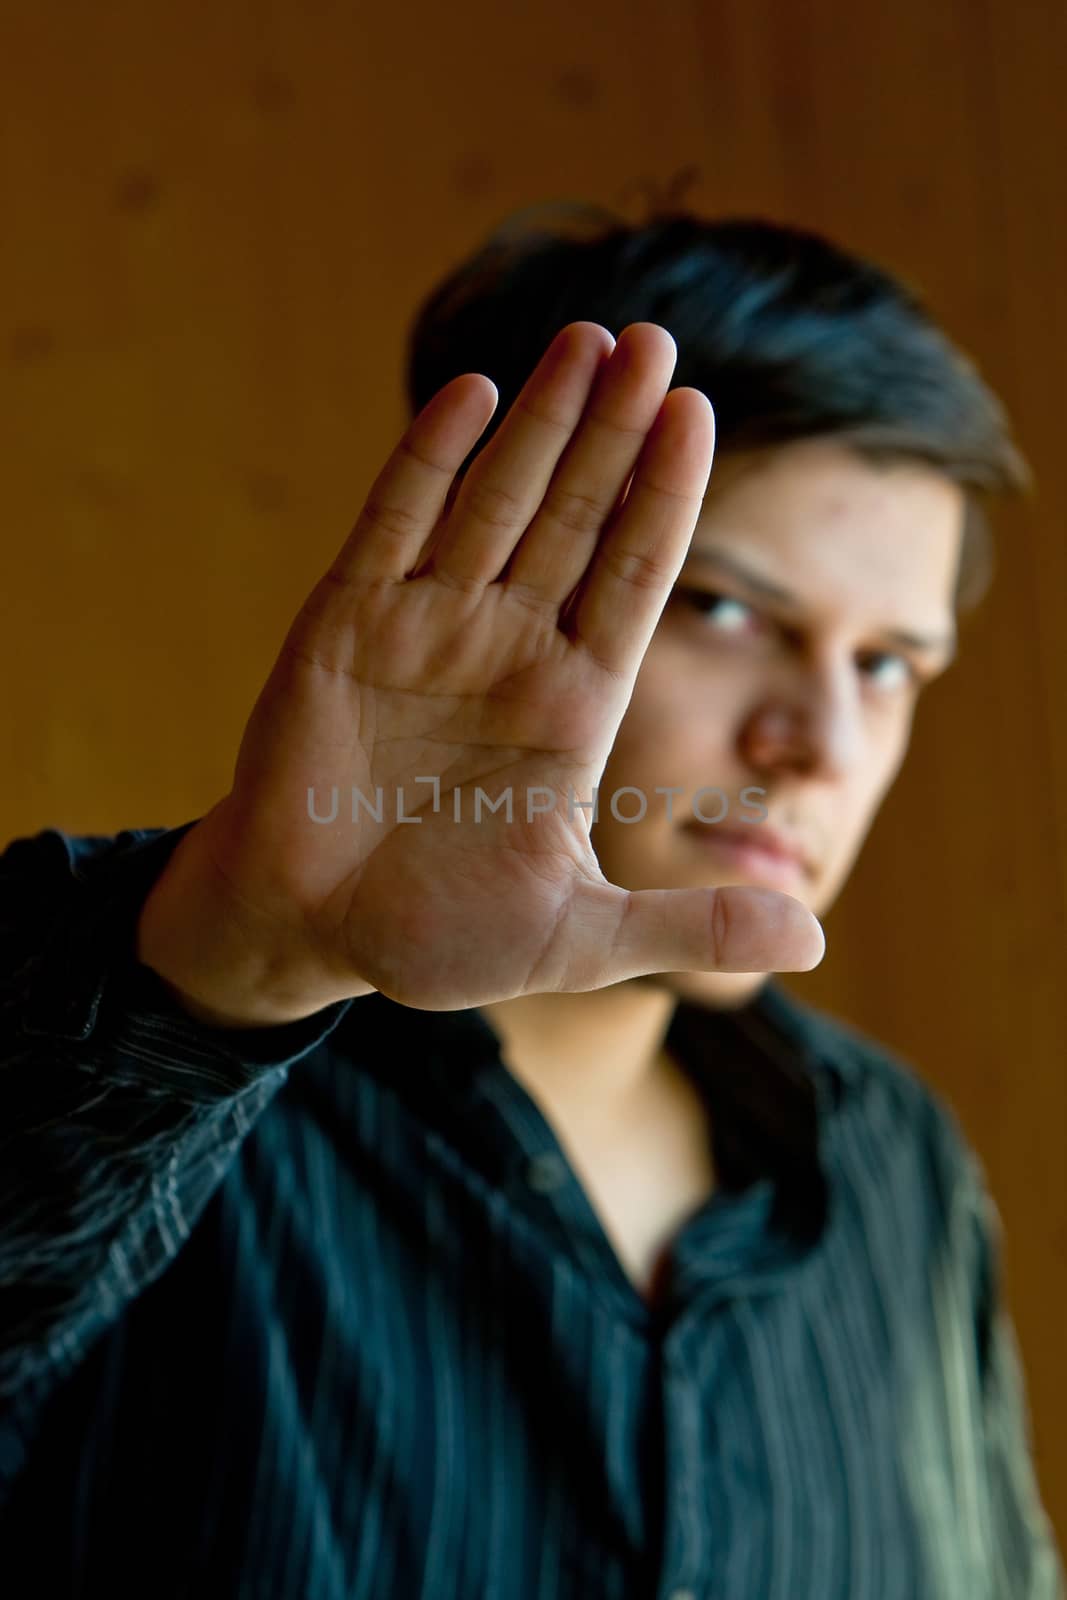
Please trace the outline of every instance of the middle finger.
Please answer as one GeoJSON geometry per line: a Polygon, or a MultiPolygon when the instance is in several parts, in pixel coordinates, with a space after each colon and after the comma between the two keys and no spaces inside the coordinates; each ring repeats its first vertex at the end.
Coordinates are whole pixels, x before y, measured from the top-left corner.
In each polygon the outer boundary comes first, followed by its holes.
{"type": "Polygon", "coordinates": [[[613,356],[598,376],[586,414],[576,435],[562,457],[537,514],[520,541],[502,577],[509,587],[542,603],[562,604],[584,575],[607,524],[630,477],[664,399],[676,365],[677,349],[671,334],[655,323],[635,323],[622,330],[613,356]]]}

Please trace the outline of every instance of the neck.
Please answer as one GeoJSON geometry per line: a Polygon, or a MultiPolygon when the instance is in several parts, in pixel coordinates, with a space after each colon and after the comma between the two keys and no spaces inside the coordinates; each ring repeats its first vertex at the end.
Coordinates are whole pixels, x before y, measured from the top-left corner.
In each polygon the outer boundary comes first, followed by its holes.
{"type": "Polygon", "coordinates": [[[500,1038],[505,1064],[538,1098],[554,1106],[566,1104],[573,1116],[595,1118],[622,1110],[660,1077],[667,1059],[662,1045],[678,999],[670,990],[658,984],[635,980],[588,992],[521,996],[479,1008],[500,1038]]]}

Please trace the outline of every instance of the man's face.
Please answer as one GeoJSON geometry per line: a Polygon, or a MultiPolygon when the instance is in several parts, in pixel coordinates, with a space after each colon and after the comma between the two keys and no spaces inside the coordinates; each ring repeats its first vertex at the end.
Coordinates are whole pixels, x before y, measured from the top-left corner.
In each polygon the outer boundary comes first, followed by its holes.
{"type": "MultiPolygon", "coordinates": [[[[649,646],[599,787],[599,819],[591,831],[594,847],[607,880],[629,889],[748,883],[784,890],[823,916],[841,889],[906,752],[918,694],[952,659],[953,598],[966,502],[959,485],[923,465],[872,466],[831,440],[807,440],[769,451],[727,455],[717,461],[686,561],[649,646]],[[802,866],[730,848],[727,829],[758,847],[776,829],[804,852],[802,866]],[[611,794],[628,785],[647,798],[647,812],[640,821],[620,822],[610,814],[611,794]],[[697,801],[709,823],[695,820],[692,797],[701,788],[718,788],[697,801]],[[672,820],[657,786],[676,786],[672,820]],[[919,636],[929,643],[904,642],[902,634],[919,636]],[[763,805],[767,821],[749,821],[763,805]],[[741,796],[748,785],[766,792],[741,796]]],[[[745,1002],[767,980],[764,974],[678,973],[651,979],[701,1003],[730,1007],[745,1002]]],[[[622,816],[635,816],[640,800],[631,794],[616,802],[622,816]]]]}

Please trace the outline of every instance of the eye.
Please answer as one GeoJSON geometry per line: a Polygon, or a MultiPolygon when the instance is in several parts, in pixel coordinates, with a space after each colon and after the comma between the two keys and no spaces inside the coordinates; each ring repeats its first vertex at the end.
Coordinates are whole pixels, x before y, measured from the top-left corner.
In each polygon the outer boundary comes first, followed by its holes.
{"type": "Polygon", "coordinates": [[[757,615],[752,607],[734,597],[717,591],[690,589],[683,587],[676,587],[674,594],[681,604],[695,611],[704,619],[713,619],[715,632],[736,633],[748,631],[757,615]]]}
{"type": "Polygon", "coordinates": [[[866,671],[868,666],[873,663],[876,669],[887,663],[898,670],[887,672],[874,671],[868,674],[880,689],[890,692],[920,686],[920,679],[917,670],[908,658],[896,652],[872,652],[861,659],[861,669],[866,671]]]}

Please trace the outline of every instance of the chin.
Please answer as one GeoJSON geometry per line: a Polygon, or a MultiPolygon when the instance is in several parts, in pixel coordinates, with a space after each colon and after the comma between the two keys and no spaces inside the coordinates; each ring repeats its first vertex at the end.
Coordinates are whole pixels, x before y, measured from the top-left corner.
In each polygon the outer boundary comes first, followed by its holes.
{"type": "Polygon", "coordinates": [[[733,973],[681,971],[648,975],[640,981],[664,988],[679,998],[714,1009],[732,1010],[740,1008],[754,998],[772,975],[765,973],[733,973]]]}

